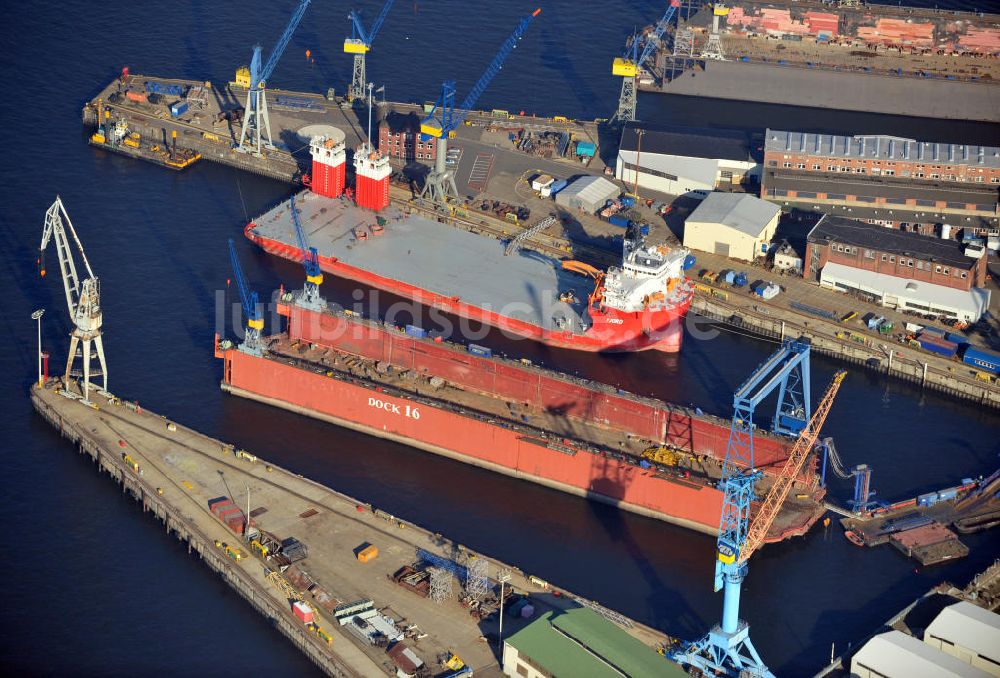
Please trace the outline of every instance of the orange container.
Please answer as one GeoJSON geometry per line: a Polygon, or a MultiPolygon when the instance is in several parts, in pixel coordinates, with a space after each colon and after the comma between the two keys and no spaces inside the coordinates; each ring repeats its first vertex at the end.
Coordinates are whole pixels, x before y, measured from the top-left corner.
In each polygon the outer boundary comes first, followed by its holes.
{"type": "Polygon", "coordinates": [[[369,545],[357,553],[357,558],[359,562],[366,563],[374,559],[378,556],[379,552],[377,547],[373,545],[369,545]]]}

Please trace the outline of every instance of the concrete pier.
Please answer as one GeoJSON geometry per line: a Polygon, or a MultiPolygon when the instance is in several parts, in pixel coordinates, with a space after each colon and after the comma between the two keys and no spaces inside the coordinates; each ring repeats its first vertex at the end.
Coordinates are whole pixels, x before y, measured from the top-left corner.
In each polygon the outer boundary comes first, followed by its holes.
{"type": "MultiPolygon", "coordinates": [[[[382,676],[396,671],[383,649],[368,645],[339,625],[317,595],[322,590],[337,604],[369,599],[406,634],[404,642],[436,673],[440,656],[454,651],[481,676],[500,676],[495,641],[497,619],[477,620],[458,600],[461,582],[454,582],[455,597],[438,604],[394,584],[388,575],[418,560],[417,548],[463,565],[471,556],[487,559],[492,580],[500,570],[510,570],[513,589],[530,595],[537,610],[590,605],[650,647],[661,648],[671,641],[663,634],[571,594],[552,595],[551,585],[520,571],[517,567],[476,554],[437,534],[212,439],[113,396],[97,398],[92,406],[62,394],[58,379],[41,386],[33,385],[30,394],[35,410],[128,493],[179,539],[329,676],[382,676]],[[313,607],[323,630],[333,638],[330,645],[291,612],[291,598],[272,583],[278,565],[261,557],[207,508],[209,499],[227,495],[246,513],[249,493],[249,513],[257,527],[282,538],[294,537],[308,546],[310,556],[296,565],[316,584],[306,592],[286,580],[299,597],[313,607]],[[354,554],[364,543],[377,546],[381,554],[371,562],[361,563],[354,554]],[[234,561],[219,544],[241,549],[245,556],[234,561]]],[[[520,629],[528,620],[505,618],[504,635],[520,629]]]]}

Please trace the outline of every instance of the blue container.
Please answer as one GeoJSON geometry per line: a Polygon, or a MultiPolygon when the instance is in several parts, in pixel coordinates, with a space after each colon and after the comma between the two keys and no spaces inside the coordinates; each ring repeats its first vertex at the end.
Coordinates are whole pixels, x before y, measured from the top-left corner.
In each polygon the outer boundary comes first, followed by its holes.
{"type": "Polygon", "coordinates": [[[727,270],[724,275],[724,280],[726,284],[732,285],[735,281],[736,276],[736,272],[732,270],[727,270]]]}
{"type": "Polygon", "coordinates": [[[948,334],[945,330],[930,326],[925,326],[921,331],[922,334],[932,334],[943,338],[948,334]]]}
{"type": "Polygon", "coordinates": [[[949,358],[955,356],[958,348],[957,345],[933,334],[925,336],[922,334],[916,338],[921,347],[927,350],[949,358]]]}
{"type": "Polygon", "coordinates": [[[631,196],[625,196],[620,199],[621,204],[625,207],[634,207],[636,203],[635,197],[631,196]]]}
{"type": "Polygon", "coordinates": [[[414,325],[408,324],[405,328],[406,334],[416,337],[421,338],[425,338],[429,335],[426,330],[420,327],[414,325]]]}
{"type": "Polygon", "coordinates": [[[618,227],[627,228],[630,222],[627,218],[619,215],[612,215],[609,219],[609,223],[613,225],[618,227]]]}
{"type": "Polygon", "coordinates": [[[946,332],[944,336],[945,339],[954,343],[958,344],[959,346],[968,345],[969,343],[968,339],[964,335],[946,332]]]}
{"type": "Polygon", "coordinates": [[[1000,374],[1000,356],[986,351],[974,348],[970,346],[966,346],[963,355],[963,362],[974,367],[991,372],[995,374],[1000,374]]]}
{"type": "Polygon", "coordinates": [[[650,227],[647,225],[641,225],[639,231],[640,229],[640,234],[643,236],[648,236],[650,232],[650,227]]]}
{"type": "Polygon", "coordinates": [[[188,109],[190,105],[186,102],[176,102],[170,106],[170,112],[172,117],[178,117],[184,114],[188,109]]]}
{"type": "Polygon", "coordinates": [[[486,358],[492,357],[492,351],[490,348],[474,344],[469,344],[467,347],[468,352],[474,355],[486,358]]]}
{"type": "Polygon", "coordinates": [[[957,496],[958,489],[953,487],[948,489],[942,490],[937,493],[939,501],[943,501],[953,499],[957,496]]]}
{"type": "Polygon", "coordinates": [[[748,279],[746,273],[741,272],[736,275],[734,282],[734,286],[739,287],[743,287],[747,285],[748,279]]]}
{"type": "Polygon", "coordinates": [[[917,496],[917,504],[921,506],[930,506],[934,504],[938,501],[938,492],[932,492],[917,496]]]}
{"type": "Polygon", "coordinates": [[[593,157],[596,152],[596,145],[592,142],[577,142],[576,149],[577,155],[589,157],[593,157]]]}
{"type": "Polygon", "coordinates": [[[688,270],[692,268],[696,263],[696,256],[688,254],[685,259],[682,266],[683,270],[688,270]]]}

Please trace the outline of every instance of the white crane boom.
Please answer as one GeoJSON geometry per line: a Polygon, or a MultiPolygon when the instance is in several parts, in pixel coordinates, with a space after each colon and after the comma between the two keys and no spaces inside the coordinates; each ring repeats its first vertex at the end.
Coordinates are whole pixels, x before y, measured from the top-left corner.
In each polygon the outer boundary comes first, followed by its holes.
{"type": "Polygon", "coordinates": [[[76,357],[78,348],[82,348],[83,401],[89,402],[91,342],[93,343],[101,369],[94,376],[103,376],[103,389],[107,391],[107,369],[104,354],[101,333],[103,321],[100,299],[100,284],[90,265],[83,247],[61,200],[58,196],[47,211],[41,240],[39,261],[41,275],[45,276],[44,254],[49,242],[53,241],[57,252],[70,319],[74,324],[64,380],[64,389],[68,391],[73,363],[76,357]],[[70,237],[78,251],[87,276],[80,281],[70,242],[70,237]]]}

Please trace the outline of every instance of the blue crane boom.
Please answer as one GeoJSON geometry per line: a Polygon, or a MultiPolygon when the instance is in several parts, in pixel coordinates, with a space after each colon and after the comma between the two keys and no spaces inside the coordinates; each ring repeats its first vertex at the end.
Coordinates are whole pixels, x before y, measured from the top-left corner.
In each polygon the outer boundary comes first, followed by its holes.
{"type": "MultiPolygon", "coordinates": [[[[284,31],[275,45],[263,69],[258,72],[255,78],[253,69],[251,67],[252,85],[255,89],[268,80],[288,45],[293,34],[300,22],[311,0],[301,0],[284,31]]],[[[254,49],[259,51],[259,45],[254,49]]]]}
{"type": "Polygon", "coordinates": [[[614,58],[612,66],[612,75],[623,77],[618,107],[613,119],[620,123],[636,120],[637,96],[637,83],[639,70],[649,59],[660,45],[671,20],[677,15],[679,22],[679,12],[680,0],[670,0],[666,11],[644,40],[639,36],[635,36],[622,57],[614,58]],[[640,52],[640,42],[643,46],[640,52]]]}
{"type": "Polygon", "coordinates": [[[352,39],[361,43],[368,49],[370,49],[395,0],[386,0],[379,14],[369,30],[366,31],[361,20],[360,14],[356,11],[352,10],[349,16],[352,22],[353,27],[352,32],[352,39]]]}
{"type": "Polygon", "coordinates": [[[306,276],[304,287],[297,300],[300,305],[317,310],[323,310],[326,305],[319,292],[319,287],[323,281],[323,274],[319,263],[317,248],[309,246],[298,214],[294,195],[290,201],[291,212],[297,239],[306,276]]]}
{"type": "Polygon", "coordinates": [[[443,83],[442,92],[433,109],[421,123],[421,132],[425,141],[430,137],[445,137],[460,126],[469,112],[475,105],[481,95],[500,71],[505,61],[513,50],[535,17],[540,14],[542,8],[537,8],[534,12],[523,18],[499,49],[491,62],[461,103],[457,115],[454,108],[455,92],[455,81],[447,81],[443,83]],[[435,113],[440,110],[440,117],[435,117],[435,113]]]}
{"type": "Polygon", "coordinates": [[[262,146],[272,148],[270,128],[264,91],[265,83],[270,77],[301,20],[311,0],[300,0],[288,24],[273,49],[265,65],[261,67],[261,45],[254,45],[250,66],[250,79],[243,126],[237,148],[241,151],[251,151],[259,156],[262,146]]]}
{"type": "Polygon", "coordinates": [[[262,344],[260,338],[260,334],[264,324],[262,312],[259,307],[259,300],[256,291],[250,289],[242,271],[233,240],[228,240],[232,268],[240,295],[243,309],[247,319],[244,341],[240,345],[241,350],[258,355],[262,354],[262,344]]]}

